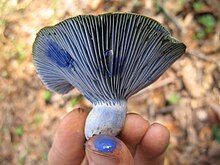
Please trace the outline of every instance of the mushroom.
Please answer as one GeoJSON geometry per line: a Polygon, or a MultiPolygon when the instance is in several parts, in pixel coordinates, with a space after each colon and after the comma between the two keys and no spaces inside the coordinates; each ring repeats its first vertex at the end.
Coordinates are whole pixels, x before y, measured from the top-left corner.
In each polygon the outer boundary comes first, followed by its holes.
{"type": "Polygon", "coordinates": [[[86,120],[85,129],[85,137],[88,139],[96,134],[104,134],[116,136],[122,128],[125,120],[127,110],[126,105],[129,97],[151,84],[159,78],[171,64],[175,61],[185,52],[186,46],[176,39],[172,37],[168,30],[158,22],[148,17],[136,14],[124,13],[108,13],[95,16],[93,15],[82,15],[67,19],[53,26],[41,29],[38,33],[33,46],[33,61],[40,79],[49,90],[63,94],[67,93],[75,87],[94,105],[86,120]]]}

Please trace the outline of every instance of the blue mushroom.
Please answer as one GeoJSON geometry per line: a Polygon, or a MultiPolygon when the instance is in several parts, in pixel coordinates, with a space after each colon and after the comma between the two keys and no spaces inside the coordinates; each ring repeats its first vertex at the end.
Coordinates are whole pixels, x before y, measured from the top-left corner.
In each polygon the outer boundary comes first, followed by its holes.
{"type": "Polygon", "coordinates": [[[54,26],[41,29],[38,33],[33,46],[33,60],[38,74],[41,80],[49,90],[63,94],[67,93],[75,87],[93,104],[93,108],[88,115],[85,126],[85,135],[87,139],[96,134],[106,134],[116,136],[122,128],[124,123],[127,109],[126,106],[128,98],[149,85],[159,78],[171,64],[175,61],[185,52],[186,46],[176,39],[172,37],[168,30],[158,22],[150,18],[136,14],[124,13],[108,13],[95,16],[91,15],[81,15],[63,21],[54,26]]]}

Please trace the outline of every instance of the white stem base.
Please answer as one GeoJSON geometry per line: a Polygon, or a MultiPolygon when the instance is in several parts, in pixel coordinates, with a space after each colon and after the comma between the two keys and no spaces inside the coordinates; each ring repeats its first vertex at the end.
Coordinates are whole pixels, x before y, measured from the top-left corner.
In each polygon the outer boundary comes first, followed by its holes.
{"type": "Polygon", "coordinates": [[[126,115],[126,109],[127,111],[126,105],[126,101],[122,100],[121,101],[113,102],[105,102],[99,103],[93,106],[93,108],[90,112],[86,120],[85,129],[85,133],[86,139],[88,139],[94,135],[99,134],[104,134],[116,136],[121,130],[124,124],[126,115]]]}

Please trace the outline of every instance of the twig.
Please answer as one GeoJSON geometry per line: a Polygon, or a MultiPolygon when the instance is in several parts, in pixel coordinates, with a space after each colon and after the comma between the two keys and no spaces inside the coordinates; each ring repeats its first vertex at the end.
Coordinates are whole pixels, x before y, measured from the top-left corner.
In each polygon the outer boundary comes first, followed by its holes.
{"type": "Polygon", "coordinates": [[[207,99],[205,100],[208,105],[212,108],[212,110],[216,112],[219,116],[220,118],[220,106],[212,101],[209,100],[211,99],[207,99]]]}
{"type": "Polygon", "coordinates": [[[192,51],[187,51],[186,54],[189,54],[194,56],[200,59],[205,61],[217,63],[218,64],[217,62],[204,54],[198,51],[194,50],[192,51]]]}
{"type": "Polygon", "coordinates": [[[133,96],[131,97],[137,97],[135,96],[141,95],[146,92],[149,91],[155,90],[156,89],[167,85],[168,84],[172,83],[175,79],[174,77],[170,77],[165,79],[164,79],[155,83],[144,89],[139,92],[133,96]]]}
{"type": "Polygon", "coordinates": [[[182,27],[174,17],[169,14],[168,13],[164,8],[162,5],[158,4],[157,4],[160,10],[168,20],[169,20],[176,26],[179,31],[185,33],[185,29],[182,28],[182,27]]]}
{"type": "Polygon", "coordinates": [[[176,106],[174,105],[170,105],[172,106],[168,106],[161,109],[155,112],[157,113],[154,114],[158,115],[156,114],[160,114],[164,115],[172,113],[176,106]]]}

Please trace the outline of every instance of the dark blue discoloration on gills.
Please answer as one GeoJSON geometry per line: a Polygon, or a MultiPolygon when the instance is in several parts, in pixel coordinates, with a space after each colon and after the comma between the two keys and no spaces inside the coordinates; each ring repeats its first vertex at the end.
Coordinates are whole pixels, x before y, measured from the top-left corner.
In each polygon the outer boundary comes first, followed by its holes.
{"type": "Polygon", "coordinates": [[[107,67],[106,65],[107,68],[106,69],[108,73],[108,76],[111,77],[112,77],[114,73],[113,72],[113,66],[114,68],[113,59],[113,50],[109,49],[111,50],[107,50],[104,52],[104,56],[106,61],[107,67]]]}
{"type": "Polygon", "coordinates": [[[57,43],[53,41],[49,41],[48,44],[48,48],[46,49],[48,57],[54,62],[61,67],[66,67],[70,68],[73,67],[74,61],[73,59],[68,52],[61,48],[57,43]]]}

